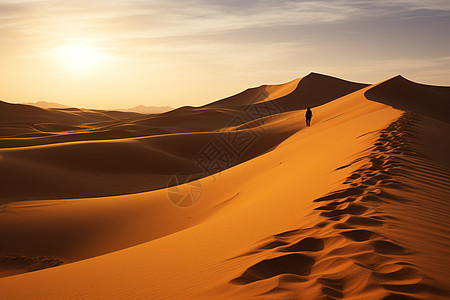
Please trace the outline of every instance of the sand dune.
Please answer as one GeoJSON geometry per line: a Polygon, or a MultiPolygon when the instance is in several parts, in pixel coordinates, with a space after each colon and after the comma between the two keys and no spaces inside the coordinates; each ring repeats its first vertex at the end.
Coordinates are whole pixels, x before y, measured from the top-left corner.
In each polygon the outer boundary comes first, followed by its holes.
{"type": "MultiPolygon", "coordinates": [[[[213,107],[190,108],[186,107],[162,114],[145,116],[118,112],[102,112],[83,110],[73,108],[53,110],[35,109],[41,114],[60,117],[61,112],[75,114],[86,119],[100,116],[96,122],[77,123],[77,125],[67,125],[59,119],[53,122],[41,122],[39,117],[35,123],[26,123],[14,124],[14,135],[4,134],[0,141],[5,168],[9,175],[1,184],[0,193],[2,201],[88,197],[115,195],[152,190],[167,187],[171,177],[176,174],[184,178],[197,178],[212,174],[257,156],[274,147],[303,126],[293,119],[287,122],[274,123],[273,117],[287,119],[289,114],[274,105],[272,110],[252,106],[253,98],[240,97],[241,101],[249,101],[246,108],[224,109],[213,107]],[[228,161],[213,167],[201,165],[194,159],[202,156],[203,151],[211,142],[220,145],[228,161]],[[249,145],[240,145],[237,150],[228,146],[229,142],[238,131],[245,138],[251,139],[249,145]],[[23,193],[17,194],[18,185],[25,187],[23,193]],[[57,188],[52,188],[58,181],[57,188]]],[[[300,78],[284,85],[266,86],[269,97],[282,96],[296,88],[300,78]]],[[[13,105],[14,109],[24,115],[34,107],[22,105],[13,105]]],[[[3,132],[9,130],[12,125],[8,123],[3,128],[3,132]]]]}
{"type": "Polygon", "coordinates": [[[40,108],[35,106],[20,104],[13,104],[1,101],[0,102],[0,124],[5,125],[11,125],[20,124],[20,122],[40,123],[45,122],[57,123],[67,125],[77,125],[89,122],[110,121],[119,118],[127,118],[139,115],[135,113],[117,112],[105,112],[101,111],[70,108],[53,109],[49,108],[49,109],[40,108]]]}
{"type": "Polygon", "coordinates": [[[396,77],[374,85],[357,84],[313,73],[283,85],[258,87],[202,107],[185,107],[156,116],[141,116],[73,125],[84,128],[104,130],[104,136],[90,136],[85,132],[71,139],[71,127],[56,134],[47,132],[58,124],[40,124],[36,132],[45,135],[24,139],[5,137],[0,159],[6,180],[1,190],[3,203],[0,207],[0,275],[9,276],[0,279],[0,297],[10,299],[34,298],[51,299],[70,298],[235,299],[448,299],[450,292],[446,284],[450,278],[448,206],[450,173],[448,134],[450,128],[441,111],[448,103],[448,88],[424,86],[396,77]],[[306,106],[313,106],[313,127],[305,127],[303,117],[306,106]],[[212,149],[219,149],[215,160],[206,165],[204,155],[212,154],[212,149]],[[143,135],[123,137],[124,132],[134,131],[143,135]],[[144,134],[146,128],[162,130],[144,134]],[[89,194],[104,197],[86,198],[89,194]]]}
{"type": "Polygon", "coordinates": [[[445,87],[425,85],[412,82],[399,75],[379,84],[375,87],[367,91],[365,96],[369,99],[389,105],[399,109],[410,111],[419,114],[450,123],[450,117],[448,112],[450,111],[450,87],[445,87]]]}
{"type": "Polygon", "coordinates": [[[283,114],[277,118],[292,118],[288,121],[269,124],[270,120],[264,119],[264,127],[257,121],[260,127],[256,130],[237,119],[237,129],[220,131],[166,134],[156,134],[144,137],[117,139],[121,134],[114,131],[103,132],[102,137],[115,136],[111,140],[91,140],[93,135],[77,135],[76,139],[87,137],[84,141],[64,142],[74,135],[44,137],[38,140],[41,143],[45,141],[59,142],[44,145],[28,146],[30,141],[3,139],[3,143],[14,143],[11,147],[2,149],[3,167],[8,176],[1,184],[0,193],[3,201],[30,199],[48,199],[86,197],[122,194],[167,187],[169,178],[175,174],[197,178],[215,173],[259,155],[274,147],[296,131],[301,126],[296,119],[288,114],[283,114]],[[221,146],[221,153],[227,160],[217,165],[212,165],[204,156],[211,143],[221,146]],[[236,148],[229,148],[227,142],[229,138],[233,138],[237,132],[245,138],[251,138],[236,148]],[[16,193],[19,185],[24,188],[23,193],[16,193]],[[17,143],[22,143],[23,147],[17,147],[17,143]],[[57,187],[53,188],[58,181],[57,187]]]}

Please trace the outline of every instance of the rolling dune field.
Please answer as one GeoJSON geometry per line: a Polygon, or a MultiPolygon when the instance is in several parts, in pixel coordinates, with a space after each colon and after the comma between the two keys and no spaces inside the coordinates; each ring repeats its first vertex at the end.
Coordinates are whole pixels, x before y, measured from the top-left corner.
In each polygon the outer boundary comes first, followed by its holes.
{"type": "Polygon", "coordinates": [[[397,76],[376,84],[357,83],[315,73],[284,84],[259,86],[200,107],[185,106],[159,114],[145,114],[72,108],[40,108],[29,105],[0,102],[0,299],[400,299],[448,299],[450,295],[450,223],[450,142],[449,135],[450,87],[423,85],[397,76]],[[307,107],[312,107],[312,127],[305,126],[304,115],[307,107]]]}

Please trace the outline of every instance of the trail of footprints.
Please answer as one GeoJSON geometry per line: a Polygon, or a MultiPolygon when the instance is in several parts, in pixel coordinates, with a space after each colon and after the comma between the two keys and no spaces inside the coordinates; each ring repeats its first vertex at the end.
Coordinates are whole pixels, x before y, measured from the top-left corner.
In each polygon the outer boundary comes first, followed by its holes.
{"type": "Polygon", "coordinates": [[[412,265],[401,260],[410,253],[407,249],[382,234],[381,229],[391,217],[383,214],[379,206],[382,202],[405,201],[404,199],[398,199],[389,193],[386,188],[409,189],[406,185],[394,179],[401,166],[403,160],[419,155],[408,146],[408,142],[413,138],[413,133],[408,124],[417,121],[417,117],[409,113],[404,114],[383,131],[374,146],[367,150],[367,154],[354,162],[361,162],[363,166],[349,175],[345,182],[348,187],[331,193],[314,201],[321,205],[315,209],[323,217],[320,222],[309,228],[289,231],[272,236],[262,241],[254,251],[242,255],[261,255],[264,259],[251,266],[240,276],[232,280],[231,284],[243,287],[267,280],[273,288],[261,296],[274,296],[292,299],[300,299],[301,291],[305,289],[316,289],[316,299],[341,299],[345,296],[363,295],[373,289],[384,288],[383,299],[418,299],[414,293],[433,288],[423,283],[424,276],[412,265]]]}

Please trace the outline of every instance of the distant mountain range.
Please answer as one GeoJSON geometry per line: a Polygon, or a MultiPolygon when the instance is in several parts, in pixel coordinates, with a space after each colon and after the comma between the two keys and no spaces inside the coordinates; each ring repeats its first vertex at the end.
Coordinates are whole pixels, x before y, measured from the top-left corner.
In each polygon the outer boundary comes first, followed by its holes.
{"type": "MultiPolygon", "coordinates": [[[[174,108],[167,106],[149,106],[139,105],[137,106],[132,108],[124,109],[107,109],[110,110],[115,111],[130,112],[134,112],[144,114],[157,114],[166,112],[174,109],[174,108]]],[[[43,101],[40,101],[36,102],[25,102],[21,104],[23,104],[35,106],[42,108],[70,108],[70,106],[67,106],[62,104],[51,102],[43,101]]]]}
{"type": "Polygon", "coordinates": [[[25,102],[20,104],[23,104],[35,106],[42,108],[69,108],[69,106],[64,105],[52,102],[40,101],[36,102],[25,102]]]}
{"type": "Polygon", "coordinates": [[[126,109],[114,109],[114,110],[126,112],[135,112],[145,114],[154,114],[163,113],[174,109],[174,108],[167,106],[149,106],[139,105],[137,106],[132,108],[126,109]]]}

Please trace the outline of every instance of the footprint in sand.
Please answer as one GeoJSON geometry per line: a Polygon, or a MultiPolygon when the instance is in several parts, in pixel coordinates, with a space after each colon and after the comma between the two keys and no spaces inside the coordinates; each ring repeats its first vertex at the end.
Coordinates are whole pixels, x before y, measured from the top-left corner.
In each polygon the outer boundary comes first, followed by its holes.
{"type": "Polygon", "coordinates": [[[360,242],[365,241],[376,238],[381,237],[380,235],[374,232],[366,230],[360,229],[355,229],[357,230],[344,231],[340,233],[342,235],[354,241],[360,242]]]}
{"type": "Polygon", "coordinates": [[[264,260],[250,267],[239,277],[231,281],[231,283],[236,284],[243,285],[273,277],[282,274],[294,274],[304,276],[311,274],[311,269],[315,262],[314,257],[299,253],[292,253],[264,260]]]}
{"type": "Polygon", "coordinates": [[[307,237],[293,244],[286,247],[281,248],[280,251],[287,252],[293,252],[310,251],[314,251],[312,252],[323,250],[324,248],[324,244],[323,239],[311,237],[307,237]]]}

